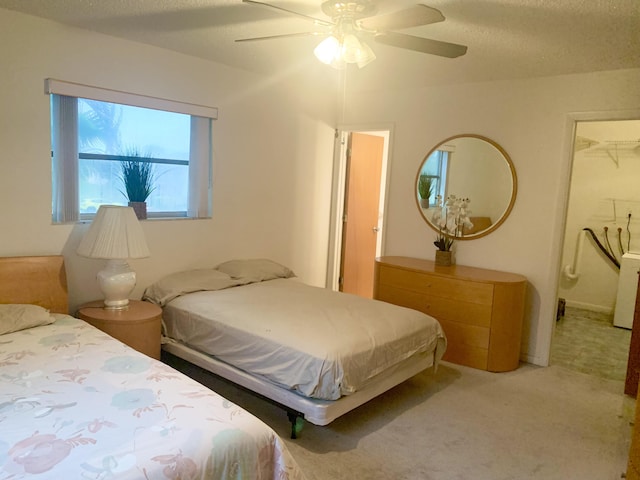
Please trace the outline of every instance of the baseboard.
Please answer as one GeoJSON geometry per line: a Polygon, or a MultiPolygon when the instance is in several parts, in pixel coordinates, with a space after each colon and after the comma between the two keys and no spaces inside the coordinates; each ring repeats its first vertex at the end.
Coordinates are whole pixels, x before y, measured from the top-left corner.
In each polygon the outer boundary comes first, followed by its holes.
{"type": "Polygon", "coordinates": [[[600,305],[590,304],[588,303],[569,300],[566,300],[566,306],[569,307],[579,308],[595,312],[609,314],[613,314],[615,308],[600,305]]]}
{"type": "Polygon", "coordinates": [[[546,367],[549,366],[549,363],[545,361],[538,355],[533,355],[525,354],[520,357],[521,362],[523,362],[534,365],[542,367],[546,367]]]}

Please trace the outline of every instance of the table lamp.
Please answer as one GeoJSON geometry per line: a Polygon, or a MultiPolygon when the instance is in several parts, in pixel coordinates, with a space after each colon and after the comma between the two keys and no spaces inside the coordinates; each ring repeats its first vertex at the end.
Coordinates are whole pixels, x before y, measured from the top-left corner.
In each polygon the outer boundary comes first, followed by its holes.
{"type": "Polygon", "coordinates": [[[104,309],[127,309],[129,302],[129,296],[136,284],[136,275],[127,263],[127,259],[149,257],[150,253],[146,243],[143,231],[132,207],[108,205],[101,205],[89,229],[83,238],[77,250],[78,255],[90,258],[98,258],[107,260],[105,268],[97,273],[98,284],[104,296],[104,309]]]}

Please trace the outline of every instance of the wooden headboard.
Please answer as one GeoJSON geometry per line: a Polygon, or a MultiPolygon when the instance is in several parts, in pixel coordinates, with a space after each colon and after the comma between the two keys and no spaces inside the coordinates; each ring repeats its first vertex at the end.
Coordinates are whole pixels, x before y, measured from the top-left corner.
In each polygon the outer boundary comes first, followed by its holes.
{"type": "Polygon", "coordinates": [[[54,313],[68,313],[68,296],[66,274],[63,256],[38,256],[0,257],[0,304],[14,303],[19,304],[36,304],[48,309],[54,313]]]}

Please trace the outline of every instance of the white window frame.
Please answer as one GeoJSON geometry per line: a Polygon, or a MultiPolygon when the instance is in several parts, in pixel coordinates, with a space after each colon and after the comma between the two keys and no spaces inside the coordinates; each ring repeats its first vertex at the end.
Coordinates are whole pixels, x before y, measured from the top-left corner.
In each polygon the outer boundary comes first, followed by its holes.
{"type": "MultiPolygon", "coordinates": [[[[444,148],[440,148],[432,152],[426,160],[420,173],[422,175],[426,175],[432,178],[435,182],[435,188],[432,194],[433,198],[439,196],[444,200],[446,197],[446,180],[448,172],[450,156],[454,150],[445,145],[444,148]],[[432,159],[436,164],[436,173],[429,173],[426,171],[427,163],[432,159]]],[[[430,196],[430,205],[434,204],[433,203],[430,196]]]]}
{"type": "Polygon", "coordinates": [[[77,98],[82,98],[191,115],[191,150],[189,162],[189,180],[187,218],[206,218],[211,216],[212,162],[212,121],[218,118],[217,108],[102,88],[54,79],[45,79],[45,93],[53,96],[51,121],[57,125],[64,124],[71,128],[62,131],[58,128],[54,129],[55,135],[52,139],[52,159],[54,167],[52,171],[52,219],[54,223],[66,223],[80,221],[79,204],[77,126],[77,98]]]}

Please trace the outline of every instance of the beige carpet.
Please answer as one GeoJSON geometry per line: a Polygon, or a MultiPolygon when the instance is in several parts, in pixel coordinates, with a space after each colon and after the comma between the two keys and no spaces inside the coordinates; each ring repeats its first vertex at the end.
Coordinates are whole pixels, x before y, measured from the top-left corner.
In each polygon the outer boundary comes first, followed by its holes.
{"type": "Polygon", "coordinates": [[[273,427],[286,441],[290,450],[309,480],[372,479],[416,480],[610,480],[619,479],[626,468],[634,402],[622,394],[622,382],[599,378],[557,366],[545,368],[524,365],[514,372],[494,374],[443,362],[436,374],[425,372],[324,427],[306,424],[297,440],[289,439],[289,425],[285,413],[277,407],[206,375],[197,367],[186,369],[188,373],[254,414],[273,427]]]}

